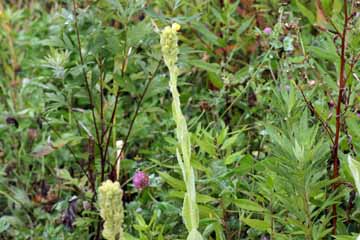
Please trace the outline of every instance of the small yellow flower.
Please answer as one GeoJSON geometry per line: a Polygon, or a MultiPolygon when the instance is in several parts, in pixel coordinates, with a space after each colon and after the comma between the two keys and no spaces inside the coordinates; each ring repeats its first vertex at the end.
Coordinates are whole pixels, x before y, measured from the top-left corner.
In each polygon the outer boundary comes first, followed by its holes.
{"type": "Polygon", "coordinates": [[[172,29],[176,31],[179,31],[181,27],[178,23],[173,23],[172,25],[172,29]]]}

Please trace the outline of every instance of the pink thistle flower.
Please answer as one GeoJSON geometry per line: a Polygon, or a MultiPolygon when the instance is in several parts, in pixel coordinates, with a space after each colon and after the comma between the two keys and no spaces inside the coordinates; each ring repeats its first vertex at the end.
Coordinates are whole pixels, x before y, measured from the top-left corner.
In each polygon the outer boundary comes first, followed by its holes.
{"type": "Polygon", "coordinates": [[[133,183],[136,189],[141,190],[145,188],[149,185],[149,176],[144,172],[142,171],[138,171],[134,174],[133,179],[133,183]]]}
{"type": "Polygon", "coordinates": [[[272,32],[272,28],[268,27],[264,28],[263,32],[267,35],[270,35],[272,32]]]}

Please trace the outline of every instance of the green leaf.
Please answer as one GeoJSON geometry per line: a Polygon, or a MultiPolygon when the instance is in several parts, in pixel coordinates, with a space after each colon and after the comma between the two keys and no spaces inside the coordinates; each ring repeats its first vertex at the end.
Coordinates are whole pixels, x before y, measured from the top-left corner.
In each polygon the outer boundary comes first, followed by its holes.
{"type": "Polygon", "coordinates": [[[215,45],[220,46],[218,39],[218,37],[213,33],[206,28],[205,25],[202,24],[198,22],[197,22],[193,24],[196,31],[200,32],[200,33],[203,37],[206,42],[210,42],[210,43],[215,45]]]}
{"type": "Polygon", "coordinates": [[[10,227],[12,226],[15,230],[16,228],[20,229],[22,227],[24,227],[24,222],[23,224],[22,220],[17,217],[13,216],[9,216],[5,215],[0,218],[0,233],[4,232],[5,231],[10,227]]]}
{"type": "Polygon", "coordinates": [[[211,138],[207,138],[205,137],[201,139],[200,138],[196,138],[196,142],[199,146],[201,150],[202,151],[207,153],[211,155],[211,156],[215,156],[216,154],[216,148],[213,142],[211,142],[211,138]]]}
{"type": "Polygon", "coordinates": [[[333,5],[332,10],[334,15],[338,14],[342,11],[343,5],[343,1],[335,1],[337,0],[333,1],[333,5]]]}
{"type": "Polygon", "coordinates": [[[189,64],[200,69],[205,70],[209,72],[215,73],[219,73],[220,69],[220,66],[218,64],[214,63],[209,63],[202,60],[192,60],[188,61],[189,64]]]}
{"type": "Polygon", "coordinates": [[[246,31],[251,25],[253,23],[254,17],[252,17],[248,19],[242,23],[237,31],[237,35],[240,35],[246,31]]]}
{"type": "MultiPolygon", "coordinates": [[[[218,199],[211,197],[212,196],[197,193],[196,195],[196,199],[198,203],[203,203],[214,202],[218,199]]],[[[169,190],[169,196],[171,197],[175,197],[181,199],[183,199],[185,195],[185,192],[171,190],[170,192],[169,190]]]]}
{"type": "Polygon", "coordinates": [[[226,128],[223,128],[217,138],[217,144],[221,145],[224,141],[228,133],[228,129],[229,131],[228,127],[224,127],[226,128]]]}
{"type": "Polygon", "coordinates": [[[124,235],[124,240],[137,240],[139,239],[134,237],[128,233],[125,232],[124,235]]]}
{"type": "Polygon", "coordinates": [[[262,206],[255,202],[247,199],[235,199],[231,201],[238,207],[242,209],[248,210],[251,211],[262,212],[266,211],[266,209],[262,207],[262,206]]]}
{"type": "Polygon", "coordinates": [[[191,203],[191,199],[188,193],[185,193],[183,204],[182,213],[183,220],[186,227],[189,232],[193,229],[197,229],[199,220],[199,211],[196,204],[191,203]]]}
{"type": "Polygon", "coordinates": [[[243,156],[243,154],[245,150],[244,148],[242,151],[236,152],[226,157],[224,161],[224,164],[228,165],[234,163],[232,162],[237,162],[241,160],[243,156]]]}
{"type": "Polygon", "coordinates": [[[203,239],[201,234],[195,229],[192,229],[187,238],[187,240],[201,240],[203,239]]]}
{"type": "Polygon", "coordinates": [[[321,47],[310,46],[307,48],[310,53],[314,54],[316,58],[332,61],[330,62],[337,61],[338,57],[338,55],[333,51],[327,48],[321,47]]]}
{"type": "Polygon", "coordinates": [[[223,84],[224,85],[221,79],[218,74],[216,74],[212,72],[208,72],[208,78],[212,84],[216,87],[220,89],[223,88],[223,84]]]}
{"type": "Polygon", "coordinates": [[[184,191],[186,190],[184,182],[175,178],[164,172],[159,172],[158,170],[158,173],[163,180],[171,186],[177,190],[181,190],[184,191]]]}
{"type": "Polygon", "coordinates": [[[348,164],[353,177],[354,178],[355,184],[359,194],[360,194],[360,162],[357,161],[351,158],[353,157],[349,156],[348,157],[348,164]]]}
{"type": "Polygon", "coordinates": [[[137,24],[130,27],[129,26],[128,35],[128,41],[130,46],[137,45],[141,40],[145,40],[147,35],[151,33],[152,31],[151,27],[146,21],[142,21],[137,24]]]}
{"type": "Polygon", "coordinates": [[[233,169],[230,173],[225,176],[228,176],[231,172],[231,174],[235,173],[240,176],[242,176],[248,173],[251,169],[257,165],[258,164],[254,164],[254,158],[249,154],[248,154],[242,158],[241,161],[240,166],[237,167],[233,169]]]}
{"type": "Polygon", "coordinates": [[[237,134],[236,134],[231,137],[226,139],[221,147],[222,150],[225,150],[231,147],[237,140],[239,135],[237,134]]]}
{"type": "Polygon", "coordinates": [[[338,235],[334,237],[337,239],[335,240],[355,240],[360,238],[360,234],[357,239],[356,236],[342,235],[338,235]]]}
{"type": "Polygon", "coordinates": [[[0,218],[0,233],[5,232],[10,226],[11,225],[7,222],[3,220],[5,219],[3,218],[4,217],[0,218]]]}
{"type": "Polygon", "coordinates": [[[244,218],[242,217],[241,219],[244,223],[252,228],[256,229],[260,231],[267,231],[271,226],[270,222],[264,220],[252,219],[248,218],[244,218]]]}
{"type": "Polygon", "coordinates": [[[296,0],[296,4],[300,12],[308,19],[311,24],[314,24],[316,20],[315,16],[312,11],[311,11],[298,0],[296,0]]]}

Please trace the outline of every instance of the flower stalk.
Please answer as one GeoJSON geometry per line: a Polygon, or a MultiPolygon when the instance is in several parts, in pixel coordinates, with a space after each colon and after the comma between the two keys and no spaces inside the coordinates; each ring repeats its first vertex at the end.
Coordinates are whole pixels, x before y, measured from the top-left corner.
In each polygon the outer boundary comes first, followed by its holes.
{"type": "Polygon", "coordinates": [[[198,231],[199,219],[199,212],[196,200],[195,178],[194,171],[191,165],[191,148],[190,137],[187,126],[186,120],[181,110],[181,106],[179,97],[179,93],[177,89],[177,79],[179,72],[176,63],[178,58],[177,56],[179,52],[178,45],[178,40],[177,33],[180,29],[180,25],[175,22],[172,26],[168,26],[163,29],[161,33],[160,43],[164,61],[169,70],[170,78],[169,86],[173,98],[172,107],[173,117],[176,123],[176,135],[179,145],[176,151],[178,162],[182,171],[184,182],[185,180],[186,191],[183,204],[182,215],[184,223],[189,233],[187,240],[201,240],[203,239],[201,235],[198,231]]]}

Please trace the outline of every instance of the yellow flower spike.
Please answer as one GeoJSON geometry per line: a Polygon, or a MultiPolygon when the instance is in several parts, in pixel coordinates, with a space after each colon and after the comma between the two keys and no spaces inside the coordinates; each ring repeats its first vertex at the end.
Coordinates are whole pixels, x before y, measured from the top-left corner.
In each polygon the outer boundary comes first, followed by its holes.
{"type": "Polygon", "coordinates": [[[160,43],[165,63],[168,67],[173,66],[174,66],[177,61],[177,57],[179,50],[177,40],[178,42],[177,32],[180,28],[180,24],[175,23],[171,25],[173,26],[167,26],[162,30],[160,38],[160,43]]]}
{"type": "Polygon", "coordinates": [[[100,209],[100,214],[104,221],[104,228],[102,234],[105,239],[110,240],[123,239],[123,231],[122,226],[124,217],[124,213],[122,200],[122,196],[123,192],[121,189],[119,182],[113,182],[109,180],[103,182],[99,189],[99,197],[98,201],[100,209]]]}

